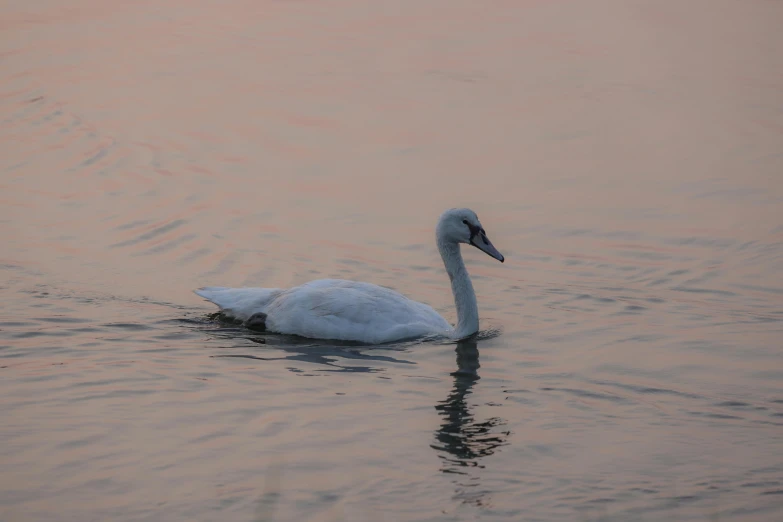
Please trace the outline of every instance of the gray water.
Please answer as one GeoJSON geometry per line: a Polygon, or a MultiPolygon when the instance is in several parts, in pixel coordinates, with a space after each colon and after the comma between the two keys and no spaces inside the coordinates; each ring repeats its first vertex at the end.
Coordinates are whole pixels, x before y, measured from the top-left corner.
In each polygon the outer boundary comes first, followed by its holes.
{"type": "Polygon", "coordinates": [[[78,0],[5,3],[0,10],[0,301],[0,520],[5,521],[426,521],[511,520],[538,521],[779,520],[783,502],[783,72],[780,66],[782,3],[757,0],[493,2],[445,1],[360,2],[180,1],[116,3],[78,0]],[[473,207],[507,263],[501,265],[474,249],[463,252],[478,295],[483,332],[460,345],[414,342],[380,347],[334,344],[255,333],[211,319],[214,308],[190,292],[201,285],[289,287],[319,277],[349,278],[390,286],[455,318],[449,285],[434,244],[434,226],[440,212],[456,205],[473,207]]]}

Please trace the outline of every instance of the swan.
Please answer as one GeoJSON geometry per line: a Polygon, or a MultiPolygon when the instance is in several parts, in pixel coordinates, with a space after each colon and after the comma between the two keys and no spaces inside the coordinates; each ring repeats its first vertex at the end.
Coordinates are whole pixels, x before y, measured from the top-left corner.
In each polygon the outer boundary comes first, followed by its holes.
{"type": "Polygon", "coordinates": [[[436,229],[436,243],[450,280],[458,317],[457,324],[454,328],[429,305],[414,301],[393,290],[365,282],[331,279],[314,280],[290,289],[205,287],[195,290],[196,294],[219,306],[221,313],[242,323],[251,329],[318,339],[353,341],[369,344],[379,344],[427,336],[444,336],[455,339],[463,339],[477,332],[480,327],[476,296],[462,257],[459,244],[464,243],[474,246],[502,263],[505,258],[491,243],[475,212],[466,208],[446,210],[440,217],[436,229]]]}

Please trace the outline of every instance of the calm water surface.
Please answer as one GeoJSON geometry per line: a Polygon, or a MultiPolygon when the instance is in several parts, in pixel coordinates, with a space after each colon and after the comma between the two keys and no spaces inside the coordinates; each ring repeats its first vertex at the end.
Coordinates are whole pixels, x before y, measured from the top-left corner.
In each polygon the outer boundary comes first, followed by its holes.
{"type": "Polygon", "coordinates": [[[783,3],[759,0],[619,1],[247,1],[36,2],[5,2],[0,10],[0,301],[0,521],[339,521],[780,520],[783,498],[783,71],[781,63],[783,3]],[[190,292],[202,285],[289,286],[319,277],[341,277],[388,285],[456,319],[447,279],[434,246],[434,224],[441,211],[454,205],[474,208],[507,262],[502,265],[472,249],[465,254],[479,297],[483,334],[464,344],[411,343],[380,347],[336,345],[247,332],[209,319],[213,307],[190,292]]]}

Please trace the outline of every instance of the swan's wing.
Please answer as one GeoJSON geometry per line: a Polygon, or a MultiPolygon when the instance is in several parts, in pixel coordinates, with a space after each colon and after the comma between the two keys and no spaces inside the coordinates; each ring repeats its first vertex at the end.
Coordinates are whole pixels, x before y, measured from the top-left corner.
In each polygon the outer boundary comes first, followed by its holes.
{"type": "Polygon", "coordinates": [[[428,305],[416,302],[392,290],[367,283],[337,280],[319,280],[282,292],[272,300],[267,308],[267,328],[272,331],[299,335],[314,338],[356,340],[371,343],[379,343],[431,334],[449,329],[450,325],[428,305]]]}
{"type": "Polygon", "coordinates": [[[283,291],[279,289],[259,288],[204,287],[193,291],[198,295],[219,306],[222,312],[231,317],[244,321],[257,312],[264,312],[271,301],[283,291]]]}

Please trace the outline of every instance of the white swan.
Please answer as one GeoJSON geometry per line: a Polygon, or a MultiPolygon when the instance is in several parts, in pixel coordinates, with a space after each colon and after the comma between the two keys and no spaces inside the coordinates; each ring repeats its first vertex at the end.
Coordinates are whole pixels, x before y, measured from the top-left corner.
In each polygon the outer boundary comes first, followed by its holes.
{"type": "Polygon", "coordinates": [[[501,262],[505,259],[490,242],[476,214],[469,209],[450,209],[442,214],[436,228],[437,245],[450,279],[458,317],[455,329],[430,306],[412,300],[392,290],[372,284],[345,280],[325,279],[313,281],[288,289],[206,287],[198,289],[195,293],[216,304],[226,316],[242,321],[249,328],[310,338],[355,341],[370,344],[378,344],[431,335],[442,335],[457,339],[466,338],[479,330],[478,308],[474,290],[460,251],[459,243],[471,244],[501,262]]]}

